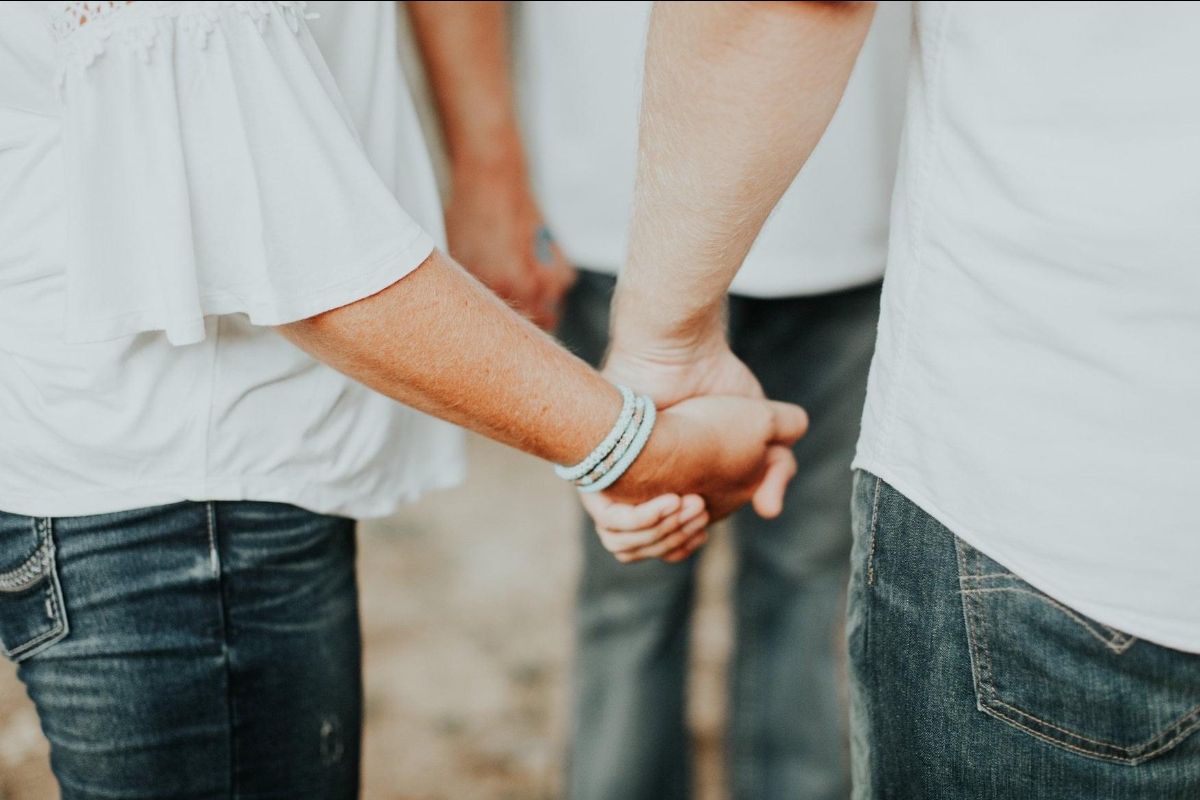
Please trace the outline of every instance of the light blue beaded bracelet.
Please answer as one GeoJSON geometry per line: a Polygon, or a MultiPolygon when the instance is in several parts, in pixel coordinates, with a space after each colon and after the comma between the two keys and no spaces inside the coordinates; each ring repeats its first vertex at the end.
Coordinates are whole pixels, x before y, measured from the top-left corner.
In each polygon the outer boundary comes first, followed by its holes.
{"type": "Polygon", "coordinates": [[[615,424],[604,440],[582,461],[571,467],[559,465],[555,467],[555,473],[562,479],[574,482],[589,474],[603,459],[611,453],[621,439],[635,412],[636,396],[627,386],[617,386],[623,397],[623,406],[615,424]]]}
{"type": "Polygon", "coordinates": [[[634,413],[627,427],[615,446],[608,455],[599,462],[591,472],[574,482],[579,487],[587,486],[595,482],[609,472],[624,455],[632,444],[641,426],[645,412],[646,402],[645,398],[639,397],[635,401],[635,408],[634,413]]]}
{"type": "Polygon", "coordinates": [[[645,409],[640,426],[635,437],[625,452],[611,469],[592,483],[579,489],[582,492],[592,493],[601,491],[611,486],[615,482],[626,472],[643,450],[652,432],[656,419],[656,411],[653,401],[649,396],[643,397],[645,409]]]}

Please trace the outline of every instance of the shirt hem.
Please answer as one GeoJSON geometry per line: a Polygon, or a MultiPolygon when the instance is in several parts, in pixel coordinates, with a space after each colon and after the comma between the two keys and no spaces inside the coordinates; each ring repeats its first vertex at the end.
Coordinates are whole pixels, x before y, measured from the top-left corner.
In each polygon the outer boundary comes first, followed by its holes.
{"type": "Polygon", "coordinates": [[[364,496],[348,497],[346,491],[317,484],[249,476],[226,478],[200,478],[133,487],[118,487],[86,492],[76,492],[67,497],[14,492],[0,488],[0,511],[30,517],[76,517],[113,513],[188,501],[254,501],[287,503],[316,513],[366,519],[388,517],[430,492],[457,487],[465,478],[465,469],[461,459],[456,459],[437,474],[390,491],[387,497],[364,496]]]}
{"type": "Polygon", "coordinates": [[[991,541],[943,510],[941,506],[883,463],[868,455],[857,455],[852,463],[852,469],[863,470],[885,481],[954,534],[985,555],[1011,571],[1018,577],[1055,600],[1105,625],[1149,642],[1186,653],[1200,654],[1200,639],[1164,630],[1153,624],[1147,617],[1122,613],[1109,607],[1098,605],[1086,599],[1074,597],[1072,592],[1062,588],[1059,582],[1029,567],[1022,559],[991,541]]]}

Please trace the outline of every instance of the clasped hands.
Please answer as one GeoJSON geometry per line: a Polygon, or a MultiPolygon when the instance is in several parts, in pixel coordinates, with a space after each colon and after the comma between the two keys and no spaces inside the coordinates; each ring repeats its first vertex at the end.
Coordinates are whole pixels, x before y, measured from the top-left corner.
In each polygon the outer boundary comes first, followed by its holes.
{"type": "Polygon", "coordinates": [[[758,380],[729,349],[722,332],[714,332],[701,342],[678,346],[651,345],[645,342],[623,343],[616,338],[603,370],[606,378],[652,396],[660,410],[658,424],[647,446],[630,470],[604,494],[580,496],[585,508],[592,517],[602,544],[621,562],[629,563],[655,557],[673,563],[686,559],[707,541],[707,526],[750,502],[759,515],[769,519],[781,513],[786,486],[797,470],[791,447],[807,430],[808,418],[799,406],[766,400],[758,380]]]}
{"type": "MultiPolygon", "coordinates": [[[[786,486],[797,468],[790,447],[805,433],[808,418],[798,406],[765,400],[761,386],[748,368],[729,351],[718,313],[703,334],[681,337],[656,326],[646,329],[647,305],[624,315],[634,326],[617,325],[604,372],[610,380],[651,396],[660,410],[657,425],[644,451],[627,472],[606,493],[580,495],[604,546],[624,563],[657,557],[671,562],[685,559],[707,541],[707,526],[749,502],[762,517],[779,515],[786,486]]],[[[576,276],[559,247],[542,236],[546,225],[521,170],[510,165],[486,170],[468,161],[454,169],[452,199],[445,218],[452,253],[493,290],[545,330],[557,324],[560,302],[576,276]]]]}

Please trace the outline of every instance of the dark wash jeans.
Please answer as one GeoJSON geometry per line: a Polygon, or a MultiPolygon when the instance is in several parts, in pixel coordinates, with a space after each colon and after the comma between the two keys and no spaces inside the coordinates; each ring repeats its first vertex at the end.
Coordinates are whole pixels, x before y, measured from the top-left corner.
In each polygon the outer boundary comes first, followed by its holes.
{"type": "MultiPolygon", "coordinates": [[[[736,583],[732,592],[736,644],[730,666],[728,749],[730,788],[734,800],[840,800],[850,793],[843,697],[838,675],[842,673],[844,602],[850,535],[851,458],[858,431],[878,311],[879,285],[819,296],[772,299],[730,298],[730,345],[759,378],[769,396],[803,404],[813,417],[812,429],[795,449],[800,471],[789,488],[782,517],[765,521],[746,509],[735,516],[736,583]]],[[[584,563],[578,598],[568,793],[572,800],[678,800],[692,796],[688,739],[684,719],[689,630],[697,558],[675,565],[654,561],[622,566],[600,545],[589,520],[582,523],[584,563]]],[[[605,350],[613,277],[583,270],[564,307],[560,338],[585,359],[596,364],[605,350]]]]}
{"type": "Polygon", "coordinates": [[[361,721],[360,639],[356,593],[354,522],[281,504],[253,502],[188,502],[105,515],[59,518],[33,518],[0,512],[0,637],[5,655],[15,660],[51,745],[51,763],[65,800],[99,799],[352,798],[357,796],[361,721]]]}
{"type": "Polygon", "coordinates": [[[849,626],[855,794],[856,798],[1022,800],[1197,800],[1200,791],[1200,656],[1158,646],[1102,625],[1051,599],[961,540],[890,485],[869,473],[859,472],[854,489],[854,530],[849,626]]]}

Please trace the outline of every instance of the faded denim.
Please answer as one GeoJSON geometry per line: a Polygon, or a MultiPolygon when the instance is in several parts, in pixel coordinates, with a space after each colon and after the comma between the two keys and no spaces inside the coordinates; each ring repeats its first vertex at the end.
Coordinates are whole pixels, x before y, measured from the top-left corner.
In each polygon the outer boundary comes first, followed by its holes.
{"type": "Polygon", "coordinates": [[[1152,644],[1092,620],[1044,594],[960,539],[883,480],[862,471],[856,478],[854,500],[855,532],[849,609],[855,797],[902,800],[1196,800],[1200,791],[1200,657],[1152,644]]]}
{"type": "MultiPolygon", "coordinates": [[[[728,772],[734,800],[843,800],[850,790],[842,687],[844,598],[850,542],[851,457],[857,436],[877,318],[879,288],[877,284],[827,295],[773,299],[730,298],[730,345],[758,376],[769,396],[803,404],[813,417],[812,429],[795,449],[800,471],[789,488],[782,517],[767,522],[746,509],[735,517],[736,582],[732,592],[735,638],[729,681],[728,772]]],[[[689,736],[684,726],[689,626],[695,583],[696,558],[675,566],[656,561],[622,566],[600,544],[589,521],[581,524],[585,560],[578,598],[568,793],[572,800],[681,800],[692,796],[689,736]]],[[[612,277],[584,270],[566,303],[560,337],[585,359],[597,364],[606,348],[612,277]]]]}
{"type": "Polygon", "coordinates": [[[51,764],[65,800],[116,798],[223,800],[230,798],[312,798],[348,800],[357,796],[361,717],[360,638],[356,595],[354,522],[280,504],[253,502],[189,502],[104,515],[62,518],[33,518],[0,512],[0,639],[34,702],[51,748],[51,764]]]}

